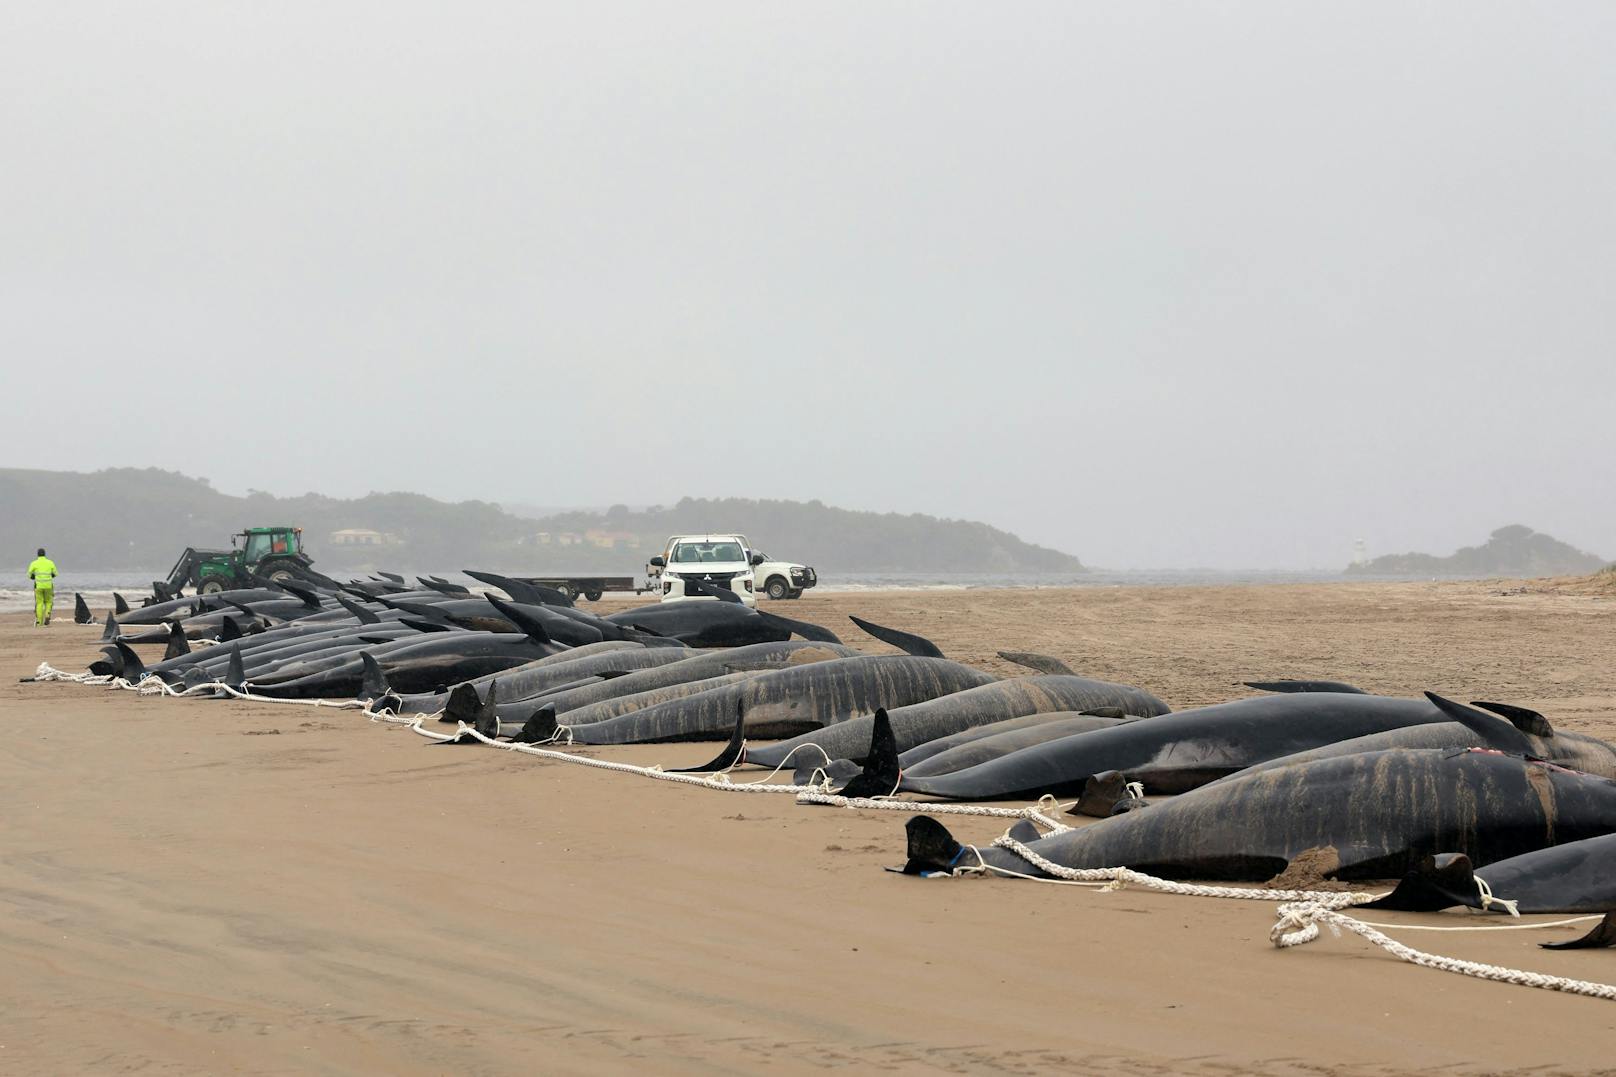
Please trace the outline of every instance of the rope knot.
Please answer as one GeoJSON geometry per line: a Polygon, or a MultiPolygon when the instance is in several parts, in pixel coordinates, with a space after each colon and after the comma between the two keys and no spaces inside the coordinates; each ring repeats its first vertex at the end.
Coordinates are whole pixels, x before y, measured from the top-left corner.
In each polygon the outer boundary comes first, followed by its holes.
{"type": "Polygon", "coordinates": [[[1491,911],[1493,905],[1500,906],[1510,917],[1519,918],[1518,899],[1507,899],[1496,897],[1491,890],[1490,886],[1481,876],[1472,876],[1477,886],[1480,904],[1483,911],[1491,911]]]}
{"type": "Polygon", "coordinates": [[[1318,918],[1327,911],[1321,906],[1311,902],[1282,905],[1278,910],[1279,918],[1270,931],[1270,940],[1276,947],[1283,948],[1304,944],[1319,937],[1318,918]]]}

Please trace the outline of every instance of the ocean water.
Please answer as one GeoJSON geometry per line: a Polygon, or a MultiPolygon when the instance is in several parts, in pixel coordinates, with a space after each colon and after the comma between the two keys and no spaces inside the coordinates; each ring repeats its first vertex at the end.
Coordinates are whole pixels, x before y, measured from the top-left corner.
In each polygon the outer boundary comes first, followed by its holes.
{"type": "MultiPolygon", "coordinates": [[[[818,592],[848,592],[890,590],[947,590],[1067,587],[1215,586],[1423,579],[1428,577],[1390,576],[1344,576],[1341,572],[1322,570],[1239,570],[1179,569],[1099,570],[1079,574],[891,573],[821,573],[818,592]]],[[[116,589],[135,607],[150,593],[150,579],[163,573],[91,572],[66,572],[59,578],[56,594],[57,616],[71,620],[74,591],[81,592],[99,619],[113,604],[112,594],[116,589]]],[[[0,587],[0,611],[32,610],[33,599],[24,574],[19,572],[19,587],[0,587]]],[[[456,573],[440,573],[444,578],[481,588],[475,581],[456,573]]]]}

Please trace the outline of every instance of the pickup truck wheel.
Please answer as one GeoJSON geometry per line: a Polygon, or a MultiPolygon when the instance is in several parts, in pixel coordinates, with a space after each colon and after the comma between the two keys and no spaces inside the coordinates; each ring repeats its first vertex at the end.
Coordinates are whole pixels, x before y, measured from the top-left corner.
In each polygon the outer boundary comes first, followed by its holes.
{"type": "Polygon", "coordinates": [[[802,589],[793,589],[787,597],[793,600],[800,599],[803,593],[802,589]]]}
{"type": "Polygon", "coordinates": [[[782,600],[788,597],[791,591],[788,581],[776,575],[768,580],[766,586],[766,593],[771,600],[782,600]]]}
{"type": "Polygon", "coordinates": [[[587,599],[592,602],[600,601],[603,596],[603,592],[599,590],[593,590],[586,592],[587,599]]]}

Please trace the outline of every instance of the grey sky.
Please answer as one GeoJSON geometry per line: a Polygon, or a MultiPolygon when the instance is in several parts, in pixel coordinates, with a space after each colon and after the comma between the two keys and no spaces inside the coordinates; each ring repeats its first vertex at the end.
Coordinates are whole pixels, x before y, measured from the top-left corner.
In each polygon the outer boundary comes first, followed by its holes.
{"type": "Polygon", "coordinates": [[[1107,566],[1340,566],[1362,536],[1373,552],[1448,551],[1517,520],[1616,557],[1616,207],[1616,4],[1542,4],[424,5],[384,4],[8,5],[0,47],[0,336],[14,416],[0,427],[0,464],[70,469],[150,464],[207,476],[222,490],[357,495],[376,488],[556,505],[670,502],[683,495],[784,497],[982,519],[1107,566]]]}

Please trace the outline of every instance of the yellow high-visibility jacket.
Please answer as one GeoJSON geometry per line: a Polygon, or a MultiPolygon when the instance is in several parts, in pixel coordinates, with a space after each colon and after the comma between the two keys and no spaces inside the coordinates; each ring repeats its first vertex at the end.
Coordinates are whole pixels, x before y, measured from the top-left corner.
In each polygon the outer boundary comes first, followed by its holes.
{"type": "Polygon", "coordinates": [[[50,590],[54,588],[54,581],[58,573],[56,565],[48,557],[38,557],[30,565],[28,571],[29,578],[33,579],[35,588],[41,590],[50,590]]]}

